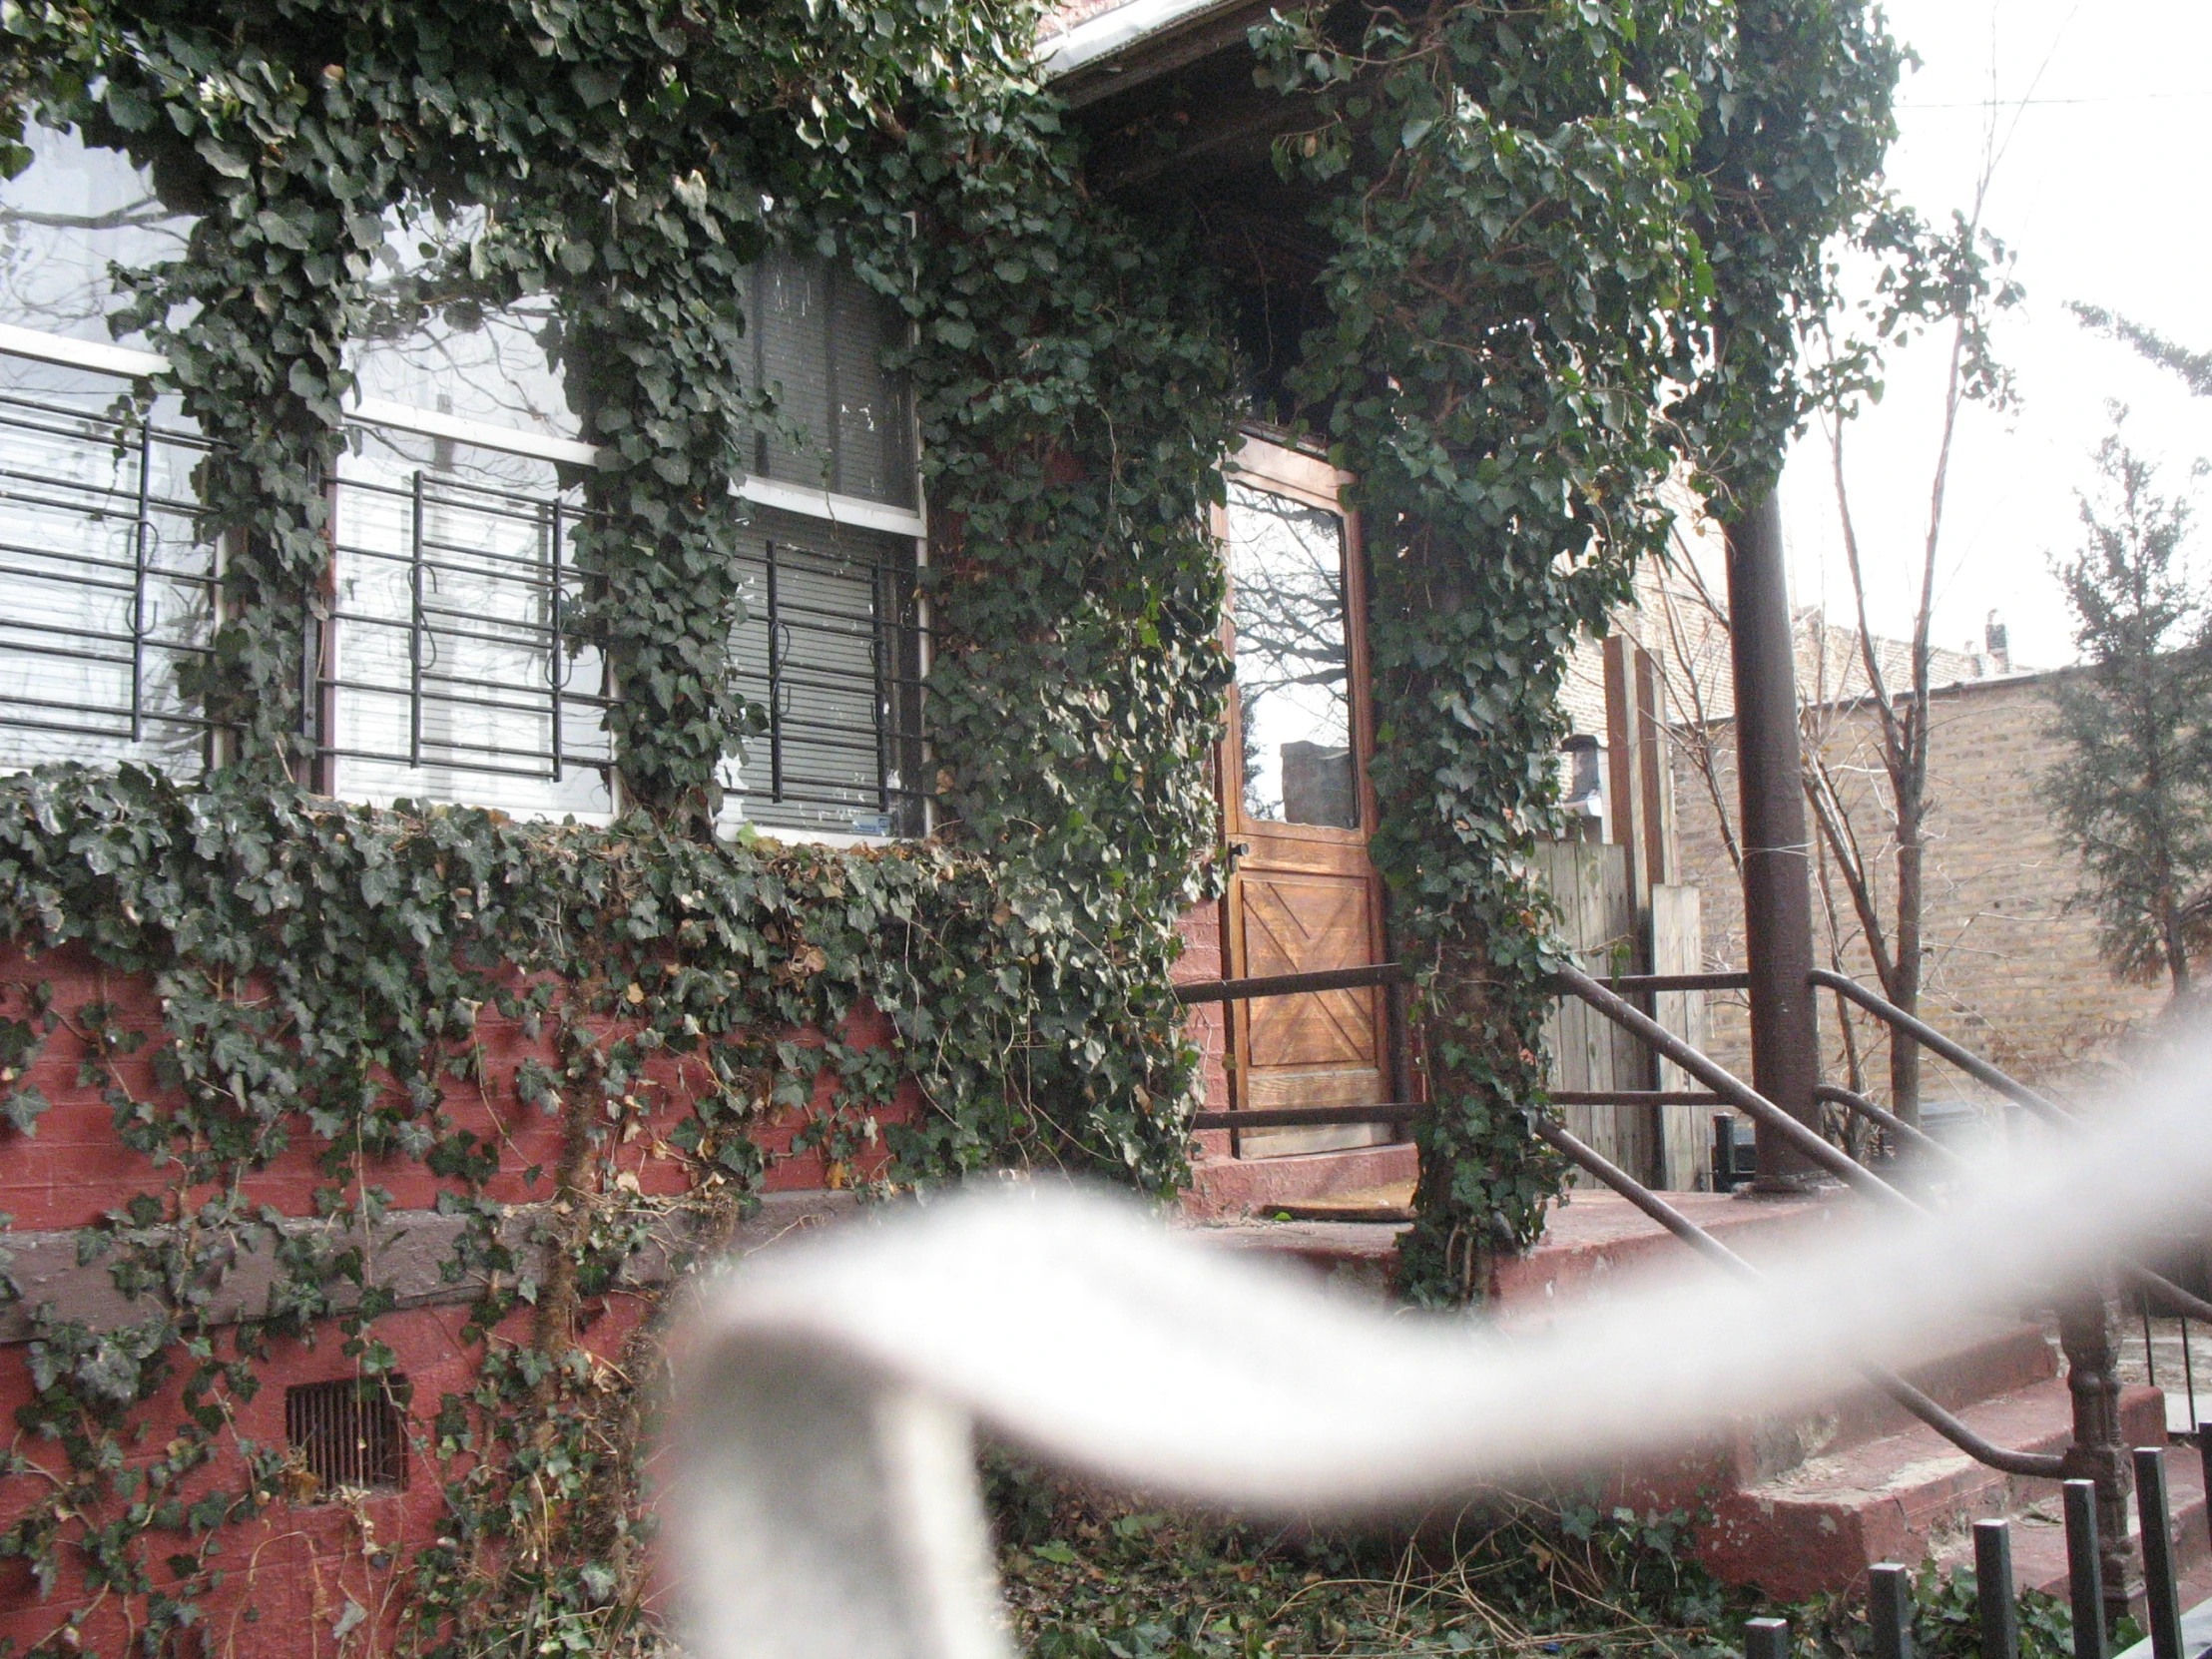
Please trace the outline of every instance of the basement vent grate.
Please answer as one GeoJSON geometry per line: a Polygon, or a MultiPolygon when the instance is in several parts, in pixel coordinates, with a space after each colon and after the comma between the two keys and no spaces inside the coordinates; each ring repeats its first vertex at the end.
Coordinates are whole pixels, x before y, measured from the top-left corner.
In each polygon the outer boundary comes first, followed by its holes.
{"type": "Polygon", "coordinates": [[[403,1378],[375,1380],[344,1380],[289,1386],[285,1395],[285,1426],[288,1445],[300,1454],[320,1496],[343,1488],[399,1490],[406,1486],[407,1462],[403,1415],[393,1391],[404,1387],[403,1378]]]}

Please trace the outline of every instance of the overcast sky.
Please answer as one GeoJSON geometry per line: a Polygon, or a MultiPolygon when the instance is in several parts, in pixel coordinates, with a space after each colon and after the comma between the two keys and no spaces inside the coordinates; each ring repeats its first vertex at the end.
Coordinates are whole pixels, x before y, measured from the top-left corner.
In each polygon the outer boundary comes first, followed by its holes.
{"type": "MultiPolygon", "coordinates": [[[[1999,350],[2017,372],[2022,408],[2007,418],[1969,407],[1954,451],[1939,561],[1935,643],[1952,648],[1980,638],[1987,611],[2003,614],[2015,663],[2044,666],[2072,659],[2068,618],[2046,555],[2071,550],[2079,533],[2073,491],[2087,485],[2109,398],[2130,405],[2130,442],[2165,462],[2167,485],[2185,489],[2189,462],[2212,453],[2212,399],[2189,399],[2176,378],[2080,328],[2065,306],[2076,299],[2120,311],[2200,349],[2212,349],[2212,176],[2204,127],[2212,120],[2212,4],[2204,0],[1893,0],[1892,26],[1926,61],[1901,88],[1901,140],[1891,155],[1891,183],[1933,219],[1971,201],[1989,99],[1998,99],[2000,132],[2010,130],[1983,219],[2014,251],[2027,301],[2000,329],[1999,350]]],[[[1946,342],[1927,341],[1894,362],[1884,403],[1848,430],[1852,505],[1870,570],[1873,627],[1883,633],[1910,631],[1939,426],[1946,342]]],[[[1783,483],[1797,600],[1850,608],[1826,445],[1817,428],[1798,442],[1783,483]]],[[[2208,490],[2199,553],[2212,574],[2212,490],[2208,490]]]]}

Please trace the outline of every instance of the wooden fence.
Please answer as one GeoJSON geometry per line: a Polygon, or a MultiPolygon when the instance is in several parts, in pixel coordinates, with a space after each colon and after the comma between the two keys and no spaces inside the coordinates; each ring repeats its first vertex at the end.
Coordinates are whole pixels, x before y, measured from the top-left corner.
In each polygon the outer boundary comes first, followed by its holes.
{"type": "MultiPolygon", "coordinates": [[[[1670,884],[1653,885],[1648,919],[1638,916],[1632,895],[1627,847],[1619,843],[1540,842],[1536,868],[1562,909],[1562,930],[1578,966],[1596,978],[1632,973],[1692,973],[1702,967],[1698,889],[1670,884]]],[[[1709,1185],[1711,1107],[1588,1105],[1561,1108],[1569,1131],[1646,1184],[1665,1190],[1692,1190],[1709,1185]]],[[[1636,1041],[1588,1006],[1568,998],[1556,1006],[1545,1028],[1552,1089],[1564,1091],[1654,1090],[1685,1091],[1699,1088],[1671,1063],[1659,1062],[1636,1041]]],[[[1705,994],[1675,992],[1653,997],[1653,1017],[1695,1045],[1705,1038],[1705,994]]]]}

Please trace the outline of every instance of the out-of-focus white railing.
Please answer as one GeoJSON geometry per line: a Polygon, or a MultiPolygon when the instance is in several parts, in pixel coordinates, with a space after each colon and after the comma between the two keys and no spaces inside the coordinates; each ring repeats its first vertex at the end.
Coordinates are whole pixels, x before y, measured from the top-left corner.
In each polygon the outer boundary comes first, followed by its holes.
{"type": "Polygon", "coordinates": [[[1124,1204],[1047,1185],[887,1214],[704,1282],[677,1320],[669,1438],[661,1454],[689,1649],[707,1659],[1002,1659],[1008,1649],[994,1597],[969,1440],[978,1426],[1047,1460],[1161,1495],[1277,1512],[1382,1510],[1538,1472],[1609,1465],[1757,1410],[1809,1404],[1870,1360],[1901,1367],[1937,1354],[1963,1318],[2092,1271],[2200,1200],[2212,1162],[2204,1082],[2178,1074],[2145,1096],[2162,1104],[2067,1145],[2004,1164],[1937,1216],[1896,1219],[1840,1198],[1829,1224],[1758,1283],[1725,1281],[1694,1264],[1579,1305],[1536,1334],[1500,1337],[1473,1320],[1395,1313],[1323,1292],[1297,1275],[1177,1236],[1124,1204]]]}

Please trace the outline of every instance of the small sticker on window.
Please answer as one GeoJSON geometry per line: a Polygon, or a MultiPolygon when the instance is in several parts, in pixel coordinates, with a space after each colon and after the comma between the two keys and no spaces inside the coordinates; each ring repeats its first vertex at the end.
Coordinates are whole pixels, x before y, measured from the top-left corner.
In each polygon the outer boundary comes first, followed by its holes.
{"type": "Polygon", "coordinates": [[[886,815],[856,816],[851,820],[852,833],[865,836],[888,837],[891,833],[890,818],[886,815]]]}

